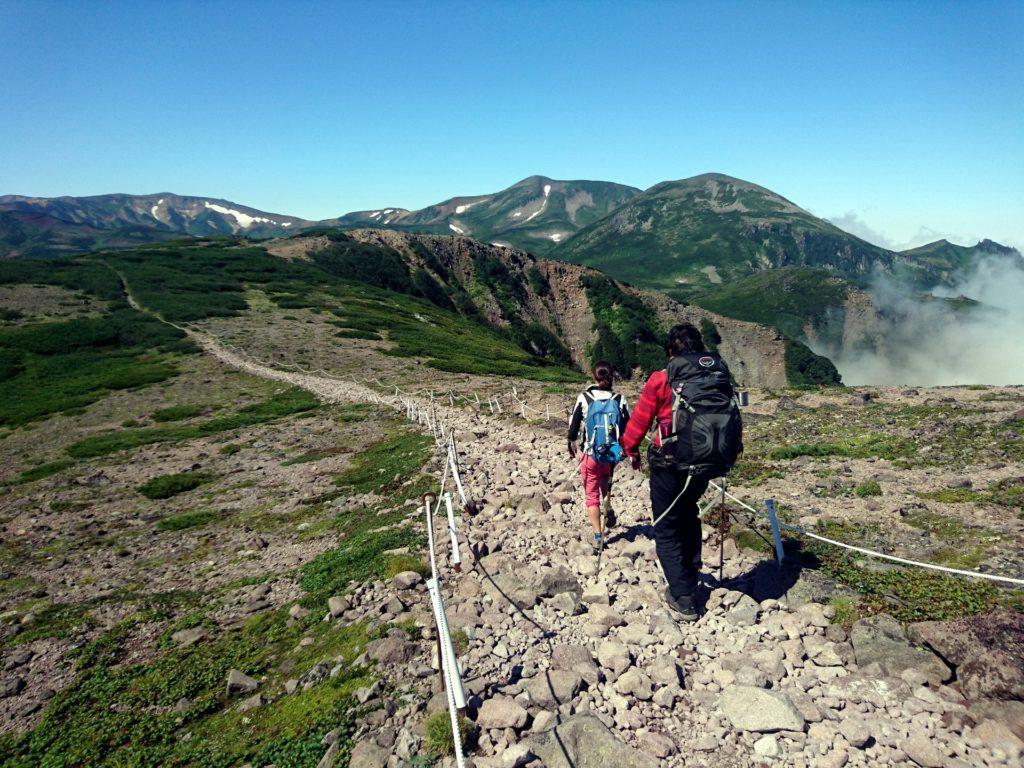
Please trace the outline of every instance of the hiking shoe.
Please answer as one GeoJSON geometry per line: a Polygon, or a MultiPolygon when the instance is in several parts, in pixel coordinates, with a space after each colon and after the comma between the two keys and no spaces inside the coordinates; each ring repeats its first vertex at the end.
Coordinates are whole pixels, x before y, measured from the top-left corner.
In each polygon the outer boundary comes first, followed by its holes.
{"type": "Polygon", "coordinates": [[[669,608],[676,614],[679,620],[689,622],[696,621],[699,617],[696,608],[694,596],[693,594],[675,599],[667,586],[664,595],[669,608]]]}
{"type": "Polygon", "coordinates": [[[617,526],[617,518],[615,513],[608,502],[606,502],[603,509],[604,521],[604,526],[607,531],[617,526]]]}
{"type": "Polygon", "coordinates": [[[592,553],[595,555],[599,555],[602,550],[602,543],[603,539],[599,538],[591,538],[591,543],[592,553]]]}

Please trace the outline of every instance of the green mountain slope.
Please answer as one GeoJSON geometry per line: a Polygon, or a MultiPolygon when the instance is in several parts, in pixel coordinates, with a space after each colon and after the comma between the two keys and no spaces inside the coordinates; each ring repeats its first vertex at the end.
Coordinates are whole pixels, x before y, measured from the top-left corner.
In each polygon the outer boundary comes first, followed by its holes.
{"type": "Polygon", "coordinates": [[[343,227],[383,227],[411,232],[464,235],[486,243],[502,244],[539,254],[545,253],[586,226],[602,218],[640,193],[639,189],[609,182],[576,180],[562,181],[540,176],[531,176],[499,192],[485,195],[456,197],[420,210],[412,211],[396,208],[356,212],[322,223],[343,227]]]}
{"type": "Polygon", "coordinates": [[[897,272],[907,276],[920,288],[929,289],[941,284],[951,285],[956,275],[964,273],[985,256],[1011,257],[1020,260],[1022,255],[1016,249],[985,239],[972,246],[960,246],[943,239],[916,248],[900,252],[895,267],[897,272]]]}
{"type": "Polygon", "coordinates": [[[620,279],[685,296],[696,291],[767,269],[790,266],[821,267],[851,276],[868,274],[875,264],[891,265],[893,254],[845,232],[765,188],[721,174],[706,174],[688,179],[658,184],[637,196],[605,218],[590,225],[552,251],[550,257],[596,267],[620,279]]]}
{"type": "Polygon", "coordinates": [[[809,323],[816,326],[823,324],[830,312],[841,309],[855,283],[827,270],[801,267],[785,267],[778,269],[761,272],[731,281],[694,297],[693,302],[711,311],[727,316],[775,327],[792,339],[805,339],[804,326],[809,323]]]}

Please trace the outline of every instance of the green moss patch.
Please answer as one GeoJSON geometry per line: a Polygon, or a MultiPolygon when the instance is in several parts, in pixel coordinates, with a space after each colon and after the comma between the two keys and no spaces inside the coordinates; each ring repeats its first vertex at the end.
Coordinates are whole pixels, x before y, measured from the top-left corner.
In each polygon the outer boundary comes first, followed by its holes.
{"type": "Polygon", "coordinates": [[[147,498],[155,500],[171,498],[176,495],[192,490],[209,481],[212,476],[202,473],[178,473],[154,477],[138,487],[138,492],[147,498]]]}
{"type": "Polygon", "coordinates": [[[319,403],[313,395],[302,389],[293,387],[265,400],[242,408],[234,414],[213,419],[193,425],[156,427],[133,429],[104,433],[87,438],[73,444],[67,450],[68,455],[80,459],[97,457],[136,447],[157,443],[176,442],[204,437],[266,422],[291,415],[310,411],[318,407],[319,403]]]}
{"type": "Polygon", "coordinates": [[[162,518],[157,525],[158,529],[164,531],[177,531],[206,525],[219,519],[219,515],[215,512],[207,510],[183,513],[162,518]]]}

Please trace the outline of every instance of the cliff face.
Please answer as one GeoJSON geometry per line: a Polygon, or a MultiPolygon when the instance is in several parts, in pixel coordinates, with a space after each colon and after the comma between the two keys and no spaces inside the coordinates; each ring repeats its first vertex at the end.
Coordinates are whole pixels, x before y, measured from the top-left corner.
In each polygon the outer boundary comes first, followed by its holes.
{"type": "MultiPolygon", "coordinates": [[[[588,347],[595,342],[595,314],[584,286],[586,276],[603,276],[595,269],[557,261],[539,260],[520,250],[482,244],[470,238],[414,234],[388,230],[358,229],[344,233],[358,242],[382,246],[397,252],[412,270],[424,270],[449,291],[468,298],[477,312],[492,324],[508,327],[536,324],[550,331],[562,342],[576,365],[586,369],[588,347]]],[[[721,337],[719,347],[740,385],[754,387],[784,387],[787,383],[784,340],[773,328],[720,316],[700,308],[679,303],[661,293],[637,289],[619,284],[621,292],[640,299],[656,319],[656,325],[664,331],[674,323],[686,321],[701,327],[701,320],[712,322],[721,337]]],[[[308,254],[324,247],[322,238],[297,238],[269,243],[268,251],[293,258],[300,252],[308,254]]]]}

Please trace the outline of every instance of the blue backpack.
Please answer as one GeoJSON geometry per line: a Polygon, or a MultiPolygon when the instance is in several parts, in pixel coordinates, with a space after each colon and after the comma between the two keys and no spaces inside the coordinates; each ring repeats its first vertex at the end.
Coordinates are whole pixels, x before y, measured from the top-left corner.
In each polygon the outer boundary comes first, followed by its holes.
{"type": "Polygon", "coordinates": [[[595,399],[588,393],[583,393],[588,405],[585,427],[586,431],[586,450],[597,463],[617,463],[623,459],[623,453],[619,441],[622,431],[622,415],[620,395],[616,394],[606,399],[595,399]]]}

